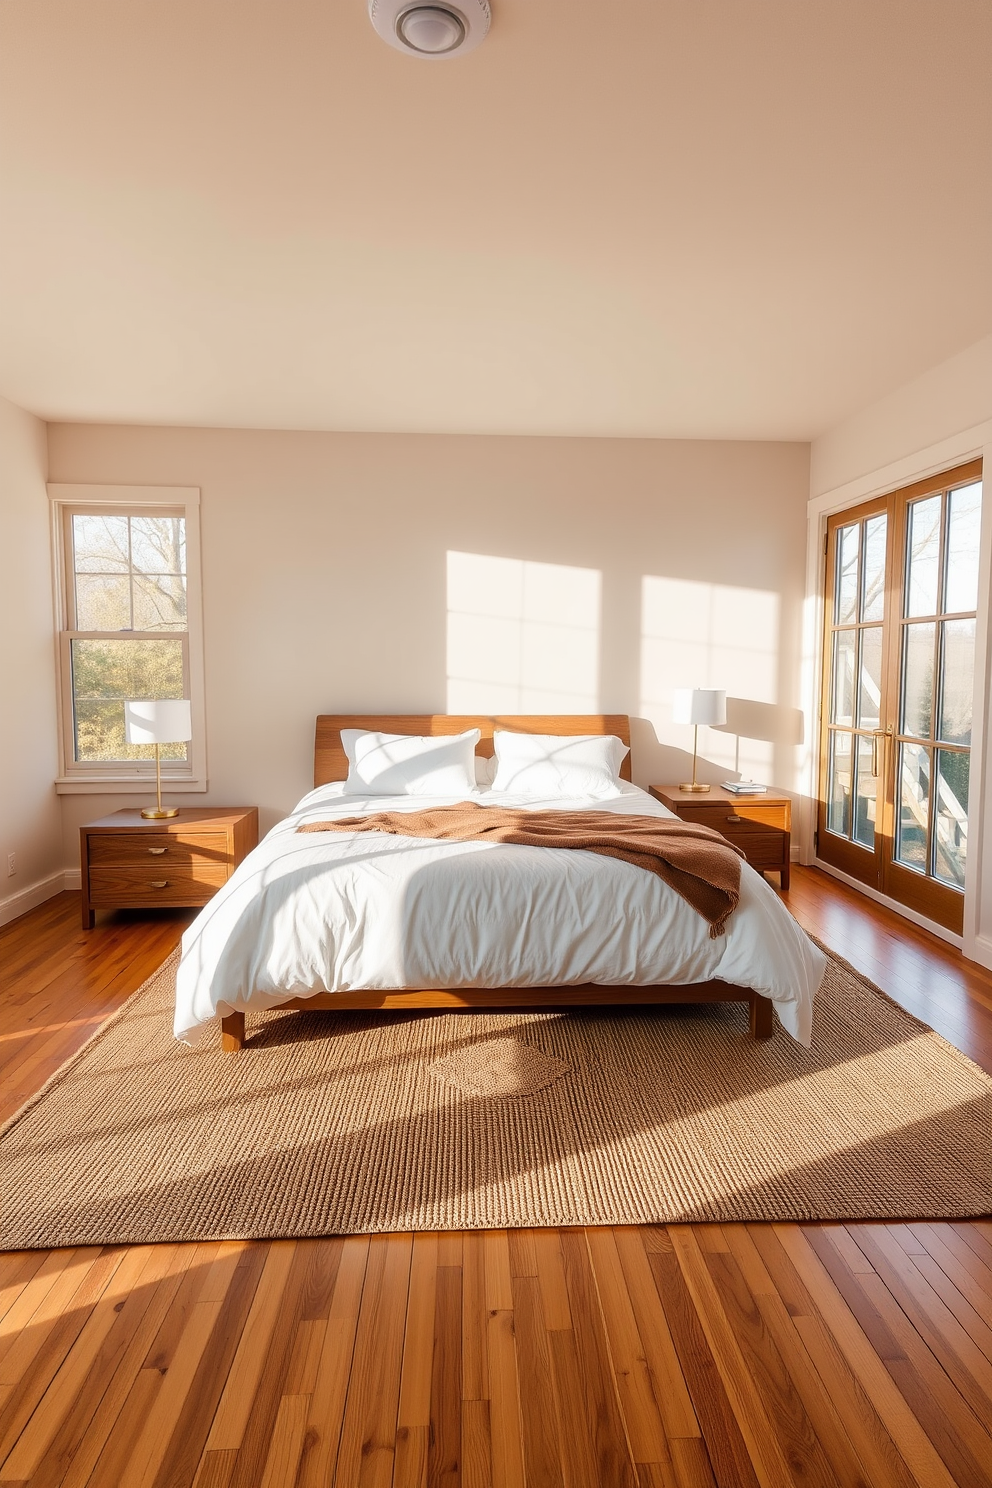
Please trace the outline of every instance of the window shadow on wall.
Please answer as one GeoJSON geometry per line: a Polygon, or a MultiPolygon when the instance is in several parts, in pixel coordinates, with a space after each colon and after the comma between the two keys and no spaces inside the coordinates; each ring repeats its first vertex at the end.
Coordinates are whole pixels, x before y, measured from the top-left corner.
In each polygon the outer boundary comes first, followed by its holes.
{"type": "Polygon", "coordinates": [[[781,595],[771,590],[650,574],[640,576],[636,599],[625,586],[606,590],[624,613],[604,615],[604,577],[601,569],[454,550],[446,551],[446,707],[449,712],[592,713],[610,709],[631,713],[636,776],[640,783],[679,780],[691,766],[692,729],[672,722],[673,694],[680,687],[714,687],[727,692],[727,724],[700,731],[698,775],[703,782],[742,777],[791,785],[795,777],[796,749],[805,740],[802,711],[779,700],[798,655],[784,658],[781,595]]]}
{"type": "Polygon", "coordinates": [[[602,574],[596,569],[453,551],[447,552],[447,710],[452,713],[525,713],[532,712],[593,713],[599,711],[599,677],[601,638],[602,574]]]}

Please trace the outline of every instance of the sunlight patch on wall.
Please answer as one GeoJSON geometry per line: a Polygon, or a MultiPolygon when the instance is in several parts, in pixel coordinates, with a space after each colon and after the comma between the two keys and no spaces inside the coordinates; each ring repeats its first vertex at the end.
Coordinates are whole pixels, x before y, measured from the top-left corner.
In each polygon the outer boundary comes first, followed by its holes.
{"type": "MultiPolygon", "coordinates": [[[[730,698],[777,704],[780,597],[774,592],[648,575],[642,579],[641,714],[651,720],[662,743],[692,752],[692,728],[672,722],[672,697],[676,687],[710,687],[724,689],[730,698]]],[[[769,782],[774,746],[769,741],[754,740],[713,729],[701,729],[699,742],[700,756],[731,772],[769,782]]]]}
{"type": "Polygon", "coordinates": [[[599,710],[599,658],[602,577],[599,570],[449,551],[447,557],[447,710],[454,713],[595,712],[599,710]]]}

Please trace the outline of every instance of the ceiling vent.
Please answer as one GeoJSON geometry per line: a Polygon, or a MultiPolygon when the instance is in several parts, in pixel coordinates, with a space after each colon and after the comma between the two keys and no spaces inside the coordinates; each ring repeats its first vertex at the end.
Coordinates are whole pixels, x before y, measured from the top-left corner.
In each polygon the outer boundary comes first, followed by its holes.
{"type": "Polygon", "coordinates": [[[489,30],[491,15],[489,0],[458,0],[457,6],[444,0],[434,4],[424,4],[409,0],[369,0],[369,15],[376,32],[390,45],[407,54],[426,60],[444,60],[467,53],[480,44],[489,30]]]}

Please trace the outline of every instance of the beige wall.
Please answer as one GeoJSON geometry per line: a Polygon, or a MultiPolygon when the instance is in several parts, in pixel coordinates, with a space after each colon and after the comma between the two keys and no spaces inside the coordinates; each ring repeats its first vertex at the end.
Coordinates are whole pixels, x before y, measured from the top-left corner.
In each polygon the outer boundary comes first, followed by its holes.
{"type": "MultiPolygon", "coordinates": [[[[742,742],[710,732],[700,739],[711,779],[726,775],[740,746],[743,763],[788,786],[795,780],[808,446],[798,444],[352,435],[55,425],[49,428],[50,479],[54,481],[193,485],[201,488],[209,793],[189,802],[259,803],[267,827],[310,786],[313,717],[319,710],[456,710],[468,687],[481,711],[506,705],[516,684],[523,710],[571,711],[563,697],[586,697],[592,706],[641,716],[634,770],[641,781],[683,779],[692,732],[669,723],[671,687],[690,684],[721,686],[751,706],[748,726],[764,737],[742,742]]],[[[128,799],[64,796],[66,864],[78,860],[78,824],[128,799]]]]}
{"type": "Polygon", "coordinates": [[[50,547],[46,490],[45,424],[0,398],[0,657],[0,924],[22,913],[61,885],[62,848],[59,805],[53,784],[57,769],[56,718],[50,547]],[[16,873],[8,876],[8,854],[15,853],[16,873]]]}
{"type": "Polygon", "coordinates": [[[817,497],[920,453],[922,465],[926,465],[926,450],[992,418],[992,334],[867,407],[814,440],[811,449],[811,497],[817,497]]]}

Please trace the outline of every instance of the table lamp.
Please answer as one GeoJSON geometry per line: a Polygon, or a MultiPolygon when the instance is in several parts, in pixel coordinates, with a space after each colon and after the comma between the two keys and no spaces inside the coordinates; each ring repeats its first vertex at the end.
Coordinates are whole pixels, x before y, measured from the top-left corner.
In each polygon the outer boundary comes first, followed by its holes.
{"type": "Polygon", "coordinates": [[[699,793],[711,790],[710,784],[696,782],[698,731],[699,725],[723,724],[726,720],[726,692],[721,689],[675,689],[673,701],[673,720],[677,723],[693,724],[694,730],[692,782],[679,785],[681,791],[699,793]]]}
{"type": "Polygon", "coordinates": [[[192,738],[190,701],[185,699],[127,700],[124,705],[125,717],[125,735],[127,743],[136,745],[153,744],[155,748],[157,806],[141,809],[141,817],[155,820],[176,817],[180,807],[163,808],[161,790],[160,744],[187,741],[192,738]]]}

